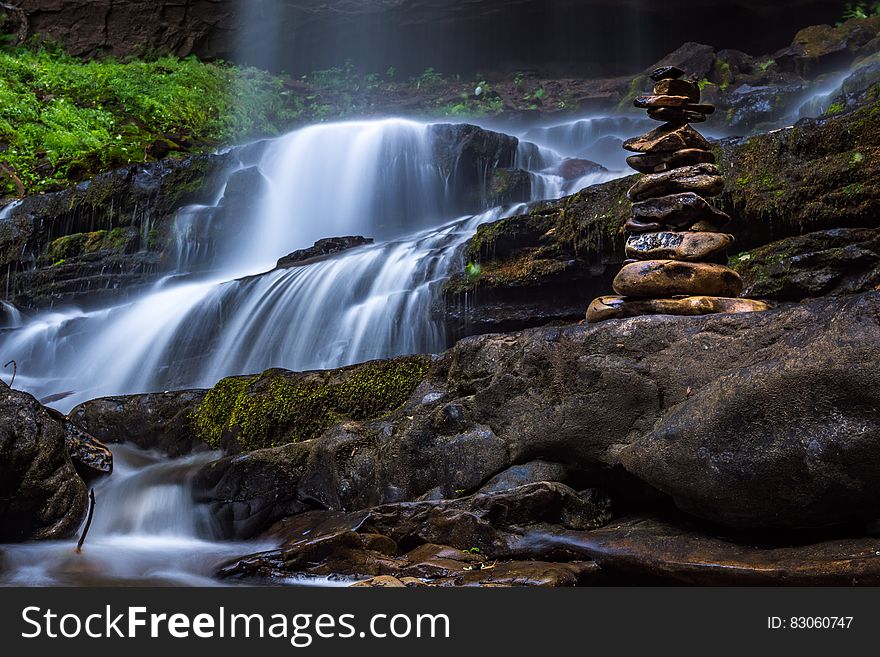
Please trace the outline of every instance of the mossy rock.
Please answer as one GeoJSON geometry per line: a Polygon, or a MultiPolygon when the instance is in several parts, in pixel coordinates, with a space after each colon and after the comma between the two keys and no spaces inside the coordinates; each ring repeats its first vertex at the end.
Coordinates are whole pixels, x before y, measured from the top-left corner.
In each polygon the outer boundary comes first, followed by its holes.
{"type": "Polygon", "coordinates": [[[269,370],[258,376],[226,378],[210,390],[193,414],[193,422],[199,437],[215,448],[226,447],[233,451],[261,449],[316,438],[337,423],[348,420],[363,421],[377,419],[400,408],[427,374],[430,361],[429,357],[413,356],[384,361],[376,361],[353,367],[324,372],[296,373],[279,370],[269,370]]]}

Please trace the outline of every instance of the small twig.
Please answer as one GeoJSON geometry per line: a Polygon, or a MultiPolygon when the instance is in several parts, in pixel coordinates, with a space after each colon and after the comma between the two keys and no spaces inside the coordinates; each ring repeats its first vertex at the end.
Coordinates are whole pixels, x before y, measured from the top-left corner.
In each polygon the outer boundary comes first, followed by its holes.
{"type": "Polygon", "coordinates": [[[17,373],[17,363],[15,360],[11,360],[4,365],[4,369],[9,367],[9,365],[13,365],[13,375],[8,387],[12,388],[13,386],[15,377],[17,373]]]}
{"type": "Polygon", "coordinates": [[[90,528],[94,514],[95,504],[95,500],[94,489],[90,489],[89,499],[90,503],[88,514],[85,526],[78,542],[75,552],[79,555],[82,551],[82,547],[90,528]]]}

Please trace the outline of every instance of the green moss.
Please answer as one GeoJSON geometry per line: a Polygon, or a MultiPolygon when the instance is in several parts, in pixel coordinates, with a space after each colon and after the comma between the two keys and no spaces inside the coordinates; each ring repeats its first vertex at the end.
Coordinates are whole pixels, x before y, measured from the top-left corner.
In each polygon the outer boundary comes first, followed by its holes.
{"type": "Polygon", "coordinates": [[[831,116],[842,113],[845,109],[845,105],[841,102],[836,102],[831,104],[828,108],[825,113],[827,116],[831,116]]]}
{"type": "Polygon", "coordinates": [[[193,422],[199,436],[215,448],[221,447],[224,434],[232,435],[243,449],[252,450],[316,438],[333,425],[344,420],[364,421],[379,418],[403,405],[427,373],[429,361],[423,357],[408,357],[387,361],[377,361],[343,371],[338,377],[331,373],[308,375],[288,375],[276,370],[270,370],[259,377],[231,378],[222,380],[209,392],[193,414],[193,422]]]}
{"type": "Polygon", "coordinates": [[[646,88],[649,87],[650,79],[645,75],[640,75],[631,81],[626,93],[618,104],[618,111],[623,111],[631,109],[633,100],[644,93],[646,88]]]}
{"type": "Polygon", "coordinates": [[[115,228],[110,231],[101,230],[88,233],[79,233],[63,236],[54,240],[50,243],[41,259],[44,264],[48,262],[57,263],[61,261],[104,250],[123,252],[127,246],[130,239],[129,230],[124,228],[115,228]]]}

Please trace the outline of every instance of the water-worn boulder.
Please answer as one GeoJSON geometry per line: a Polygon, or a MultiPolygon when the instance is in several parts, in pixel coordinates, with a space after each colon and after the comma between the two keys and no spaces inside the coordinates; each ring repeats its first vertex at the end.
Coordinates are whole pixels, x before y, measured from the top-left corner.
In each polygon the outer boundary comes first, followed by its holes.
{"type": "Polygon", "coordinates": [[[107,444],[130,443],[142,449],[158,451],[170,457],[178,457],[197,451],[208,449],[207,444],[197,436],[192,421],[192,414],[204,397],[206,391],[178,391],[171,393],[157,393],[141,395],[99,398],[79,405],[70,412],[68,418],[75,426],[107,444]]]}
{"type": "MultiPolygon", "coordinates": [[[[880,424],[876,410],[880,404],[876,375],[868,365],[880,355],[880,334],[866,323],[877,318],[866,315],[862,333],[830,326],[816,334],[807,353],[789,353],[784,360],[755,364],[724,375],[697,392],[663,418],[655,429],[623,450],[621,457],[626,469],[672,496],[679,507],[693,514],[725,525],[746,528],[794,528],[819,527],[852,519],[869,519],[880,514],[880,424]]],[[[857,314],[871,313],[867,308],[853,309],[857,314]]]]}
{"type": "Polygon", "coordinates": [[[0,383],[0,541],[6,542],[39,539],[58,539],[67,537],[75,533],[85,514],[87,495],[86,485],[78,475],[65,444],[66,434],[64,424],[54,417],[29,394],[10,389],[5,383],[0,383]]]}

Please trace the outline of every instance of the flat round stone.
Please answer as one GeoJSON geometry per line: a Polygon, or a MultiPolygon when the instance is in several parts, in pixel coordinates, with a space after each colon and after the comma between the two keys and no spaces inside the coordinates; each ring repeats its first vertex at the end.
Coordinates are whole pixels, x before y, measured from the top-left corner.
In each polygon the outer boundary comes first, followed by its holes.
{"type": "Polygon", "coordinates": [[[643,233],[631,236],[626,242],[626,255],[640,260],[659,259],[668,259],[694,262],[711,260],[725,255],[734,241],[733,237],[727,234],[710,232],[695,232],[665,232],[643,233]]]}
{"type": "Polygon", "coordinates": [[[769,310],[770,306],[760,300],[707,296],[690,296],[673,299],[629,299],[619,296],[603,296],[594,300],[587,309],[586,318],[588,322],[593,323],[606,320],[648,315],[663,314],[685,316],[692,316],[712,314],[759,312],[769,310]]]}
{"type": "Polygon", "coordinates": [[[703,198],[692,192],[686,192],[654,198],[634,204],[632,208],[632,220],[638,224],[651,224],[663,226],[672,226],[676,228],[689,228],[702,221],[709,221],[718,227],[722,227],[730,222],[730,217],[716,208],[703,198]]]}
{"type": "Polygon", "coordinates": [[[613,290],[622,296],[635,297],[660,298],[682,295],[689,296],[709,296],[736,297],[741,294],[743,287],[742,279],[735,271],[723,265],[704,263],[692,263],[665,259],[667,260],[646,260],[624,266],[613,281],[613,290]]]}
{"type": "Polygon", "coordinates": [[[688,149],[711,150],[711,144],[698,132],[688,125],[679,125],[667,123],[643,135],[626,140],[623,145],[624,149],[638,153],[646,153],[650,154],[664,152],[671,152],[688,149]]]}
{"type": "Polygon", "coordinates": [[[637,96],[633,102],[634,106],[641,109],[645,109],[658,107],[679,108],[692,103],[692,100],[686,96],[654,95],[637,96]]]}
{"type": "Polygon", "coordinates": [[[666,172],[646,175],[633,186],[628,192],[628,196],[631,201],[636,202],[663,196],[685,192],[691,192],[706,197],[716,196],[723,191],[724,181],[716,166],[712,164],[704,163],[675,169],[666,172]]]}
{"type": "Polygon", "coordinates": [[[696,83],[685,80],[675,79],[665,79],[657,81],[653,89],[654,95],[661,96],[684,96],[690,99],[694,103],[698,103],[700,99],[700,88],[696,83]]]}
{"type": "Polygon", "coordinates": [[[655,69],[650,75],[650,79],[654,81],[658,81],[666,79],[678,79],[685,75],[684,71],[678,67],[674,66],[665,66],[655,69]]]}
{"type": "Polygon", "coordinates": [[[627,162],[630,167],[642,173],[658,173],[679,167],[702,163],[715,163],[715,155],[710,151],[692,148],[679,150],[679,151],[634,155],[627,158],[627,162]]]}

